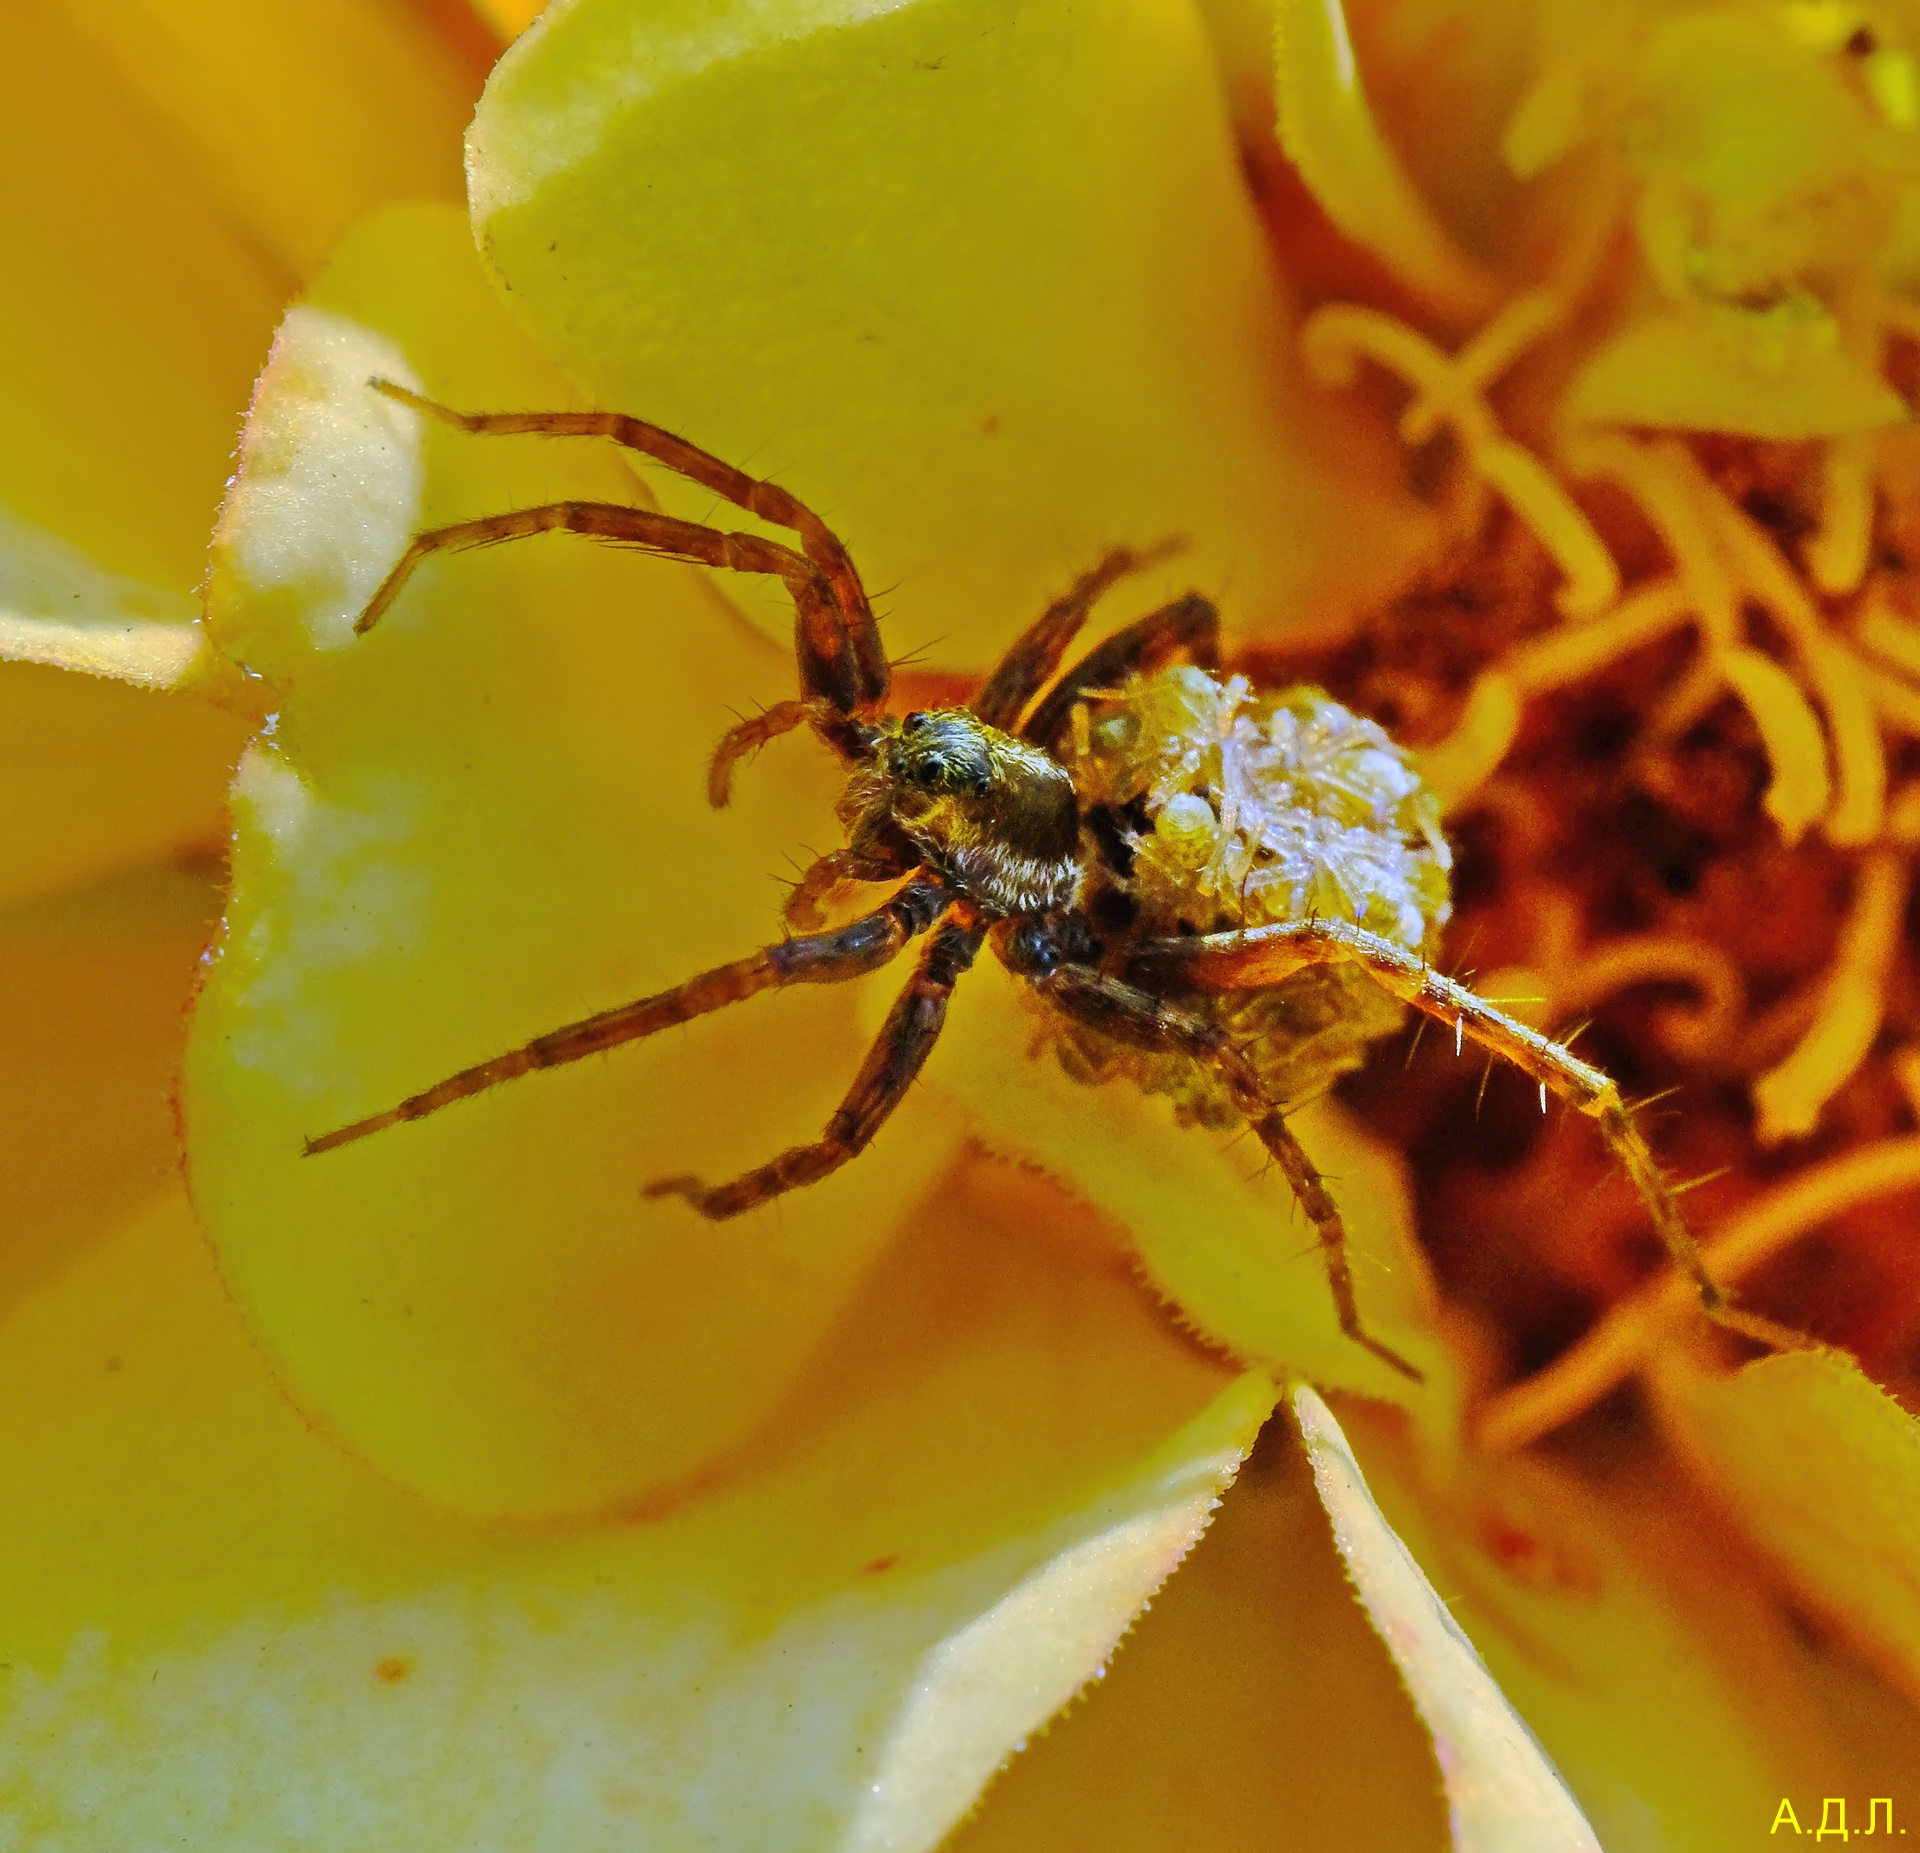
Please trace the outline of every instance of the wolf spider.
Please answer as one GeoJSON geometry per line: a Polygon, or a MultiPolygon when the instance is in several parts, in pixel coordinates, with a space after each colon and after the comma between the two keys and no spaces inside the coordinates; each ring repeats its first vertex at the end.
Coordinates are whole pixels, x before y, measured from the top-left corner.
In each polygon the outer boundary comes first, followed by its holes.
{"type": "Polygon", "coordinates": [[[824,1135],[718,1186],[684,1175],[652,1182],[648,1196],[679,1195],[707,1218],[726,1219],[836,1171],[865,1148],[918,1076],[942,1028],[952,990],[986,943],[1070,1031],[1103,1047],[1193,1066],[1270,1153],[1320,1237],[1341,1330],[1394,1369],[1418,1381],[1416,1367],[1366,1331],[1357,1306],[1340,1213],[1245,1043],[1209,1014],[1211,999],[1276,987],[1310,968],[1350,961],[1394,998],[1472,1038],[1552,1092],[1595,1120],[1711,1317],[1757,1337],[1761,1323],[1733,1310],[1707,1273],[1666,1180],[1608,1076],[1432,968],[1422,951],[1340,918],[1288,918],[1241,929],[1148,936],[1097,918],[1081,902],[1100,855],[1062,751],[1078,708],[1184,657],[1202,671],[1217,664],[1218,614],[1192,593],[1124,626],[1061,674],[1065,653],[1097,597],[1157,556],[1112,550],[1017,638],[968,705],[887,716],[890,669],[862,583],[842,542],[798,499],[639,419],[605,411],[461,414],[382,379],[373,382],[389,398],[471,433],[604,437],[655,460],[799,539],[797,547],[620,503],[562,500],[419,533],[355,622],[363,634],[388,610],[421,560],[438,551],[563,530],[684,562],[780,578],[794,602],[798,695],[729,730],[711,760],[708,797],[723,806],[736,764],[777,736],[807,726],[850,770],[837,810],[849,840],[808,869],[787,907],[790,925],[813,927],[656,994],[592,1015],[455,1074],[387,1109],[305,1142],[311,1156],[427,1114],[531,1071],[572,1062],[786,985],[843,983],[879,969],[924,935],[921,958],[824,1135]],[[845,924],[820,931],[820,904],[850,883],[900,883],[882,903],[845,924]]]}

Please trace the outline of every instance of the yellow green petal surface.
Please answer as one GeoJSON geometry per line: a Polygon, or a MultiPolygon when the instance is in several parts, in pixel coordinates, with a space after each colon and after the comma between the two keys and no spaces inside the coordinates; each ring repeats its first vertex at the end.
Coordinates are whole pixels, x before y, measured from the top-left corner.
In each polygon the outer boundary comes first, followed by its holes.
{"type": "Polygon", "coordinates": [[[1710,1378],[1677,1369],[1662,1373],[1662,1406],[1705,1473],[1763,1549],[1778,1557],[1793,1584],[1851,1639],[1858,1653],[1915,1693],[1920,1693],[1920,1422],[1838,1354],[1810,1353],[1769,1357],[1733,1375],[1710,1378]]]}
{"type": "Polygon", "coordinates": [[[1340,1418],[1376,1500],[1559,1772],[1608,1853],[1679,1853],[1763,1843],[1780,1798],[1793,1797],[1810,1834],[1823,1796],[1907,1794],[1919,1776],[1913,1706],[1860,1657],[1810,1632],[1717,1506],[1702,1500],[1657,1452],[1625,1453],[1605,1470],[1530,1459],[1484,1460],[1438,1476],[1415,1460],[1402,1434],[1351,1398],[1341,1400],[1340,1418]]]}
{"type": "MultiPolygon", "coordinates": [[[[457,135],[485,48],[477,44],[464,62],[419,14],[375,0],[220,5],[65,0],[0,17],[0,166],[16,178],[0,221],[0,390],[8,440],[0,449],[0,655],[50,661],[46,635],[18,636],[19,622],[55,616],[19,596],[26,581],[45,586],[50,563],[79,564],[90,618],[106,624],[176,624],[190,607],[249,388],[286,295],[352,216],[396,192],[458,193],[457,135]]],[[[0,905],[219,838],[222,791],[240,742],[237,727],[190,704],[135,698],[103,684],[0,666],[0,905]]]]}
{"type": "Polygon", "coordinates": [[[666,1172],[728,1176],[818,1132],[860,1061],[854,994],[832,987],[763,998],[653,1041],[510,1086],[351,1146],[305,1158],[304,1142],[564,1023],[663,988],[779,936],[779,877],[829,830],[836,771],[805,736],[783,742],[744,777],[733,810],[716,816],[704,801],[706,753],[736,711],[790,692],[793,668],[689,571],[562,536],[430,561],[378,629],[356,639],[351,619],[414,526],[574,493],[631,499],[634,481],[596,446],[477,439],[425,421],[369,390],[368,374],[400,372],[461,406],[564,403],[570,391],[498,315],[457,215],[424,209],[392,212],[364,227],[284,330],[262,385],[211,578],[212,625],[218,645],[285,695],[235,785],[234,900],[194,1026],[186,1099],[193,1188],[230,1280],[306,1409],[394,1473],[461,1505],[522,1514],[622,1505],[708,1467],[755,1428],[857,1284],[898,1211],[944,1163],[955,1133],[931,1096],[916,1093],[860,1164],[766,1212],[716,1226],[641,1189],[666,1172]]]}
{"type": "Polygon", "coordinates": [[[141,1845],[177,1838],[212,1853],[263,1853],[349,1838],[422,1850],[743,1846],[904,1850],[933,1846],[1003,1757],[1101,1664],[1128,1620],[1194,1540],[1273,1399],[1263,1379],[1234,1378],[1168,1339],[1123,1283],[996,1219],[990,1200],[953,1189],[921,1215],[844,1322],[831,1362],[790,1408],[779,1437],[731,1485],[673,1509],[590,1525],[522,1527],[459,1518],[396,1487],[304,1424],[269,1377],[177,1192],[151,1201],[0,1323],[0,1503],[10,1516],[0,1590],[9,1661],[0,1672],[0,1816],[21,1845],[141,1845]]]}
{"type": "MultiPolygon", "coordinates": [[[[1291,318],[1237,168],[1205,33],[1184,7],[1142,0],[1104,8],[940,0],[882,7],[837,0],[647,5],[579,0],[551,8],[497,67],[470,136],[475,228],[515,310],[595,402],[639,413],[779,481],[823,511],[884,597],[891,650],[978,668],[1058,589],[1110,546],[1184,535],[1188,553],[1124,596],[1129,610],[1195,583],[1224,599],[1230,625],[1328,622],[1404,564],[1412,524],[1388,454],[1362,442],[1340,406],[1306,391],[1291,356],[1291,318]]],[[[712,499],[661,485],[668,507],[705,517],[712,499]]],[[[775,635],[790,622],[769,599],[752,605],[775,635]]]]}

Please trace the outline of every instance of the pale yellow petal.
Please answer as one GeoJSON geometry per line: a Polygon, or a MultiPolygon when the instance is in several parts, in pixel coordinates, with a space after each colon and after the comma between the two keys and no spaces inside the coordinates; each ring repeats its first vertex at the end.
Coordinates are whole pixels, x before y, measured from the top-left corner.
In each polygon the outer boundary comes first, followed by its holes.
{"type": "Polygon", "coordinates": [[[1352,1399],[1339,1412],[1375,1498],[1568,1785],[1608,1853],[1763,1844],[1782,1796],[1793,1798],[1810,1835],[1822,1796],[1903,1794],[1920,1780],[1920,1711],[1851,1655],[1813,1637],[1762,1577],[1718,1505],[1696,1498],[1656,1452],[1628,1446],[1599,1477],[1559,1470],[1549,1459],[1481,1460],[1442,1480],[1416,1462],[1403,1436],[1352,1399]]]}
{"type": "Polygon", "coordinates": [[[1316,1853],[1435,1853],[1452,1845],[1434,1751],[1385,1645],[1368,1624],[1328,1529],[1304,1452],[1290,1425],[1276,1420],[1226,1496],[1212,1527],[1127,1637],[1102,1679],[1003,1774],[946,1853],[1057,1853],[1095,1847],[1102,1853],[1164,1853],[1187,1847],[1213,1853],[1266,1853],[1278,1846],[1316,1853]]]}
{"type": "Polygon", "coordinates": [[[1535,1737],[1502,1693],[1436,1591],[1382,1516],[1343,1434],[1326,1405],[1312,1390],[1302,1387],[1291,1398],[1337,1545],[1376,1629],[1387,1642],[1434,1740],[1450,1806],[1453,1846],[1461,1853],[1599,1853],[1599,1842],[1535,1737]]]}
{"type": "MultiPolygon", "coordinates": [[[[731,616],[693,572],[565,535],[431,560],[377,629],[356,639],[351,614],[413,526],[565,495],[630,500],[633,480],[599,445],[471,437],[403,410],[365,386],[363,367],[405,364],[427,389],[461,406],[564,404],[569,389],[499,315],[459,215],[427,208],[390,211],[363,227],[288,326],[265,380],[211,576],[211,627],[223,647],[287,693],[271,734],[251,750],[235,790],[234,898],[194,1023],[185,1100],[196,1194],[233,1287],[305,1407],[391,1472],[465,1506],[524,1514],[625,1504],[712,1468],[759,1426],[812,1354],[907,1203],[944,1164],[960,1129],[930,1090],[916,1090],[867,1154],[829,1181],[724,1225],[641,1193],[651,1179],[692,1170],[723,1179],[820,1133],[864,1053],[852,987],[808,986],[482,1096],[344,1148],[305,1158],[303,1143],[561,1025],[666,987],[780,937],[778,874],[831,837],[837,770],[805,735],[781,742],[744,775],[732,810],[707,807],[704,761],[734,712],[793,693],[792,660],[731,616]]],[[[899,968],[867,982],[891,994],[899,968]]]]}
{"type": "MultiPolygon", "coordinates": [[[[1407,569],[1410,510],[1386,450],[1298,378],[1285,299],[1239,170],[1205,36],[1187,11],[1143,0],[1102,8],[949,0],[878,6],[847,0],[682,0],[642,12],[603,0],[581,0],[546,13],[497,67],[471,136],[475,228],[517,311],[595,402],[642,414],[780,482],[824,511],[886,602],[889,648],[977,669],[1058,590],[1110,546],[1184,535],[1188,551],[1114,599],[1128,616],[1194,584],[1222,595],[1230,626],[1269,627],[1330,620],[1407,569]]],[[[667,506],[704,518],[712,500],[659,480],[667,506]]],[[[751,604],[774,635],[788,626],[776,600],[751,604]]]]}
{"type": "Polygon", "coordinates": [[[1734,1374],[1710,1377],[1675,1366],[1658,1372],[1662,1408],[1704,1473],[1740,1516],[1744,1531],[1780,1563],[1798,1591],[1842,1629],[1862,1656],[1883,1666],[1912,1693],[1920,1694],[1920,1424],[1841,1355],[1810,1353],[1766,1358],[1734,1374]]]}
{"type": "Polygon", "coordinates": [[[590,1525],[515,1528],[457,1518],[402,1491],[317,1433],[280,1399],[179,1196],[169,1194],[19,1308],[0,1329],[0,1502],[9,1515],[0,1597],[9,1650],[0,1686],[0,1798],[38,1844],[140,1846],[171,1838],[210,1853],[363,1843],[433,1853],[771,1844],[794,1849],[930,1849],[1004,1756],[1085,1678],[1197,1535],[1273,1399],[1263,1380],[1234,1378],[1166,1337],[1130,1290],[983,1213],[926,1214],[838,1334],[831,1375],[736,1483],[676,1507],[590,1525]],[[958,1290],[966,1318],[928,1320],[958,1290]]]}

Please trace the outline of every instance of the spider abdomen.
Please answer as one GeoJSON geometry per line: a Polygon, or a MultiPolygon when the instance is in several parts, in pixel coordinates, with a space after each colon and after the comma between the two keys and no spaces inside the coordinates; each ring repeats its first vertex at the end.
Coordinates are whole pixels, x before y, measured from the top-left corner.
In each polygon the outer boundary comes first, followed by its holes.
{"type": "MultiPolygon", "coordinates": [[[[1351,921],[1424,956],[1434,949],[1449,911],[1450,852],[1440,831],[1438,805],[1403,750],[1379,727],[1309,686],[1270,694],[1191,666],[1175,666],[1088,699],[1075,711],[1069,760],[1083,808],[1083,906],[1127,917],[1129,938],[1162,938],[1313,918],[1351,921]]],[[[1369,1044],[1398,1025],[1405,1011],[1356,965],[1315,965],[1268,989],[1182,996],[1182,1006],[1224,1027],[1253,1064],[1270,1098],[1290,1102],[1313,1095],[1362,1059],[1369,1044]]],[[[1060,1023],[1055,1042],[1067,1070],[1090,1082],[1125,1075],[1150,1091],[1170,1094],[1182,1119],[1227,1127],[1240,1117],[1218,1075],[1179,1055],[1124,1047],[1084,1026],[1060,1023]]]]}

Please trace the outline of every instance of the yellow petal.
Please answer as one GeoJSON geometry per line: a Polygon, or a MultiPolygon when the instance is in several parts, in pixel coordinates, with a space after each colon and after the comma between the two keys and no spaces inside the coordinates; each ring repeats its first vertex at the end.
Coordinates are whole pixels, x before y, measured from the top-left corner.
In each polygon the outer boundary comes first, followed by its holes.
{"type": "Polygon", "coordinates": [[[1491,311],[1497,296],[1494,280],[1458,248],[1408,176],[1375,119],[1359,70],[1342,0],[1276,0],[1278,128],[1281,145],[1331,219],[1348,238],[1380,257],[1399,280],[1447,319],[1474,320],[1491,311]]]}
{"type": "Polygon", "coordinates": [[[1613,1450],[1599,1479],[1536,1459],[1474,1460],[1443,1481],[1416,1460],[1404,1437],[1359,1402],[1344,1400],[1339,1414],[1376,1500],[1557,1768],[1605,1847],[1716,1847],[1763,1841],[1782,1796],[1792,1798],[1810,1834],[1822,1796],[1906,1794],[1920,1778],[1920,1710],[1850,1656],[1814,1639],[1755,1568],[1719,1505],[1697,1498],[1652,1449],[1613,1450]]]}
{"type": "Polygon", "coordinates": [[[1836,436],[1902,424],[1909,416],[1904,402],[1877,373],[1842,350],[1836,340],[1796,339],[1787,351],[1770,357],[1759,351],[1771,336],[1759,317],[1726,310],[1712,316],[1662,312],[1643,315],[1602,345],[1577,373],[1563,403],[1564,416],[1572,424],[1616,424],[1717,432],[1784,441],[1836,436]]]}
{"type": "Polygon", "coordinates": [[[197,583],[247,389],[292,278],[270,261],[226,217],[173,137],[120,91],[91,46],[51,9],[10,8],[0,27],[0,165],[33,183],[14,186],[0,230],[0,396],[8,409],[8,442],[0,451],[0,504],[24,521],[78,547],[101,569],[185,595],[197,583]]]}
{"type": "Polygon", "coordinates": [[[1453,1845],[1461,1853],[1530,1853],[1550,1847],[1573,1853],[1599,1853],[1599,1843],[1531,1732],[1509,1704],[1443,1602],[1383,1517],[1332,1413],[1312,1389],[1296,1389],[1292,1402],[1337,1543],[1375,1626],[1387,1642],[1434,1739],[1450,1805],[1453,1845]]]}
{"type": "Polygon", "coordinates": [[[174,1173],[179,1160],[172,1094],[200,952],[212,932],[220,899],[210,870],[150,866],[0,915],[0,994],[6,998],[5,1039],[0,1041],[0,1228],[0,1315],[81,1246],[101,1236],[174,1173]]]}
{"type": "MultiPolygon", "coordinates": [[[[0,23],[0,165],[18,178],[0,222],[0,402],[7,406],[7,442],[0,450],[1,646],[9,656],[162,679],[177,660],[247,390],[287,292],[349,216],[394,191],[458,193],[457,129],[477,80],[405,9],[359,0],[317,14],[310,6],[70,0],[43,8],[9,8],[0,23]],[[63,552],[111,583],[115,595],[65,635],[13,619],[79,617],[16,605],[23,532],[36,570],[63,552]],[[163,617],[170,630],[116,638],[113,622],[163,617]]],[[[220,792],[239,744],[232,724],[99,687],[0,670],[0,904],[214,838],[222,828],[220,792]]]]}
{"type": "Polygon", "coordinates": [[[1865,1657],[1920,1693],[1920,1424],[1843,1357],[1827,1352],[1766,1358],[1734,1374],[1712,1378],[1676,1370],[1661,1374],[1662,1404],[1709,1480],[1739,1514],[1744,1531],[1780,1562],[1803,1597],[1836,1622],[1865,1657]]]}
{"type": "MultiPolygon", "coordinates": [[[[1396,464],[1298,379],[1287,308],[1236,163],[1204,35],[1187,11],[1143,0],[1101,9],[932,0],[882,8],[809,0],[632,8],[587,0],[546,14],[498,66],[471,132],[470,170],[476,230],[517,311],[596,402],[639,413],[774,478],[821,509],[852,547],[870,586],[893,588],[889,646],[979,668],[1058,589],[1111,545],[1185,535],[1189,551],[1126,596],[1130,611],[1194,584],[1227,594],[1229,623],[1264,627],[1330,620],[1405,567],[1408,535],[1396,464]]],[[[668,506],[702,515],[711,500],[660,482],[668,506]]],[[[776,634],[789,624],[776,601],[752,606],[776,634]]]]}
{"type": "Polygon", "coordinates": [[[523,1513],[610,1507],[708,1469],[763,1421],[856,1285],[902,1206],[944,1162],[955,1134],[933,1096],[919,1089],[858,1164],[767,1211],[715,1226],[641,1188],[666,1172],[729,1176],[819,1133],[863,1054],[849,988],[807,987],[498,1091],[340,1150],[303,1158],[302,1143],[560,1025],[667,986],[779,937],[777,874],[829,835],[837,775],[805,737],[778,744],[721,816],[704,802],[705,757],[734,710],[792,694],[792,661],[738,622],[694,573],[566,536],[431,560],[377,629],[354,638],[351,615],[412,525],[573,494],[630,500],[633,480],[595,445],[474,437],[426,422],[366,389],[364,369],[405,363],[429,391],[463,407],[565,404],[570,390],[501,318],[458,215],[427,208],[388,213],[361,230],[289,325],[263,382],[211,578],[211,625],[222,646],[288,692],[272,733],[251,751],[235,791],[234,901],[194,1026],[186,1098],[195,1192],[234,1287],[306,1408],[397,1476],[476,1509],[523,1513]]]}
{"type": "Polygon", "coordinates": [[[99,62],[101,81],[124,88],[125,103],[161,129],[220,218],[293,279],[309,274],[354,219],[389,199],[461,196],[459,136],[496,45],[461,4],[433,10],[398,8],[372,0],[337,0],[322,13],[302,0],[59,0],[52,9],[99,62]]]}
{"type": "Polygon", "coordinates": [[[207,1853],[356,1840],[447,1853],[483,1846],[931,1848],[1017,1742],[1099,1667],[1122,1628],[1191,1544],[1273,1400],[1269,1383],[1230,1377],[1166,1338],[1129,1290],[982,1214],[929,1212],[854,1311],[814,1400],[740,1482],[668,1512],[592,1525],[516,1528],[455,1517],[398,1488],[309,1428],[276,1392],[179,1197],[167,1195],[0,1325],[0,1501],[9,1516],[0,1594],[9,1658],[0,1691],[0,1790],[12,1819],[45,1844],[139,1845],[174,1836],[207,1853]],[[964,1321],[924,1320],[958,1290],[964,1321]]]}
{"type": "Polygon", "coordinates": [[[1084,1846],[1105,1853],[1162,1853],[1183,1847],[1225,1853],[1290,1845],[1325,1853],[1423,1853],[1453,1846],[1434,1751],[1386,1647],[1367,1622],[1331,1536],[1304,1452],[1289,1424],[1275,1420],[1236,1481],[1209,1531],[1128,1636],[1101,1681],[1003,1774],[947,1853],[1054,1853],[1084,1846]]]}
{"type": "Polygon", "coordinates": [[[129,688],[36,665],[0,663],[0,906],[15,905],[118,870],[184,854],[204,854],[217,849],[224,825],[225,781],[244,734],[239,721],[192,700],[129,688]]]}

